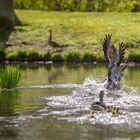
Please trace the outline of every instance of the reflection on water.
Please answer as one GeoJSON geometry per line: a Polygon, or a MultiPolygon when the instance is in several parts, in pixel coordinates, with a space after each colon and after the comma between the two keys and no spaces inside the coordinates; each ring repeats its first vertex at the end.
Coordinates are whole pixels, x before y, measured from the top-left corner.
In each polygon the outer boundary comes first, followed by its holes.
{"type": "Polygon", "coordinates": [[[19,97],[18,90],[14,91],[16,90],[12,91],[13,90],[9,91],[1,91],[0,94],[0,116],[10,116],[15,115],[15,106],[17,103],[17,98],[19,97]]]}
{"type": "Polygon", "coordinates": [[[26,140],[30,139],[37,140],[47,140],[45,139],[54,140],[60,139],[63,140],[94,140],[92,139],[101,140],[116,140],[120,139],[125,140],[138,140],[140,137],[140,94],[140,84],[139,86],[140,76],[139,78],[140,67],[130,68],[126,69],[123,83],[122,90],[117,92],[113,97],[111,93],[106,95],[105,103],[113,105],[119,106],[123,114],[117,117],[111,117],[111,114],[107,114],[103,112],[100,114],[97,113],[95,118],[90,120],[86,118],[86,115],[89,111],[89,107],[93,100],[99,100],[97,95],[102,85],[100,82],[103,81],[106,76],[107,70],[104,66],[96,65],[83,65],[77,64],[75,65],[50,65],[42,66],[34,65],[24,66],[25,65],[19,66],[23,73],[23,78],[20,84],[20,88],[16,91],[0,91],[0,139],[9,140],[26,140]],[[88,77],[93,75],[94,79],[89,79],[86,81],[84,79],[88,77]],[[99,84],[97,81],[100,80],[99,84]]]}

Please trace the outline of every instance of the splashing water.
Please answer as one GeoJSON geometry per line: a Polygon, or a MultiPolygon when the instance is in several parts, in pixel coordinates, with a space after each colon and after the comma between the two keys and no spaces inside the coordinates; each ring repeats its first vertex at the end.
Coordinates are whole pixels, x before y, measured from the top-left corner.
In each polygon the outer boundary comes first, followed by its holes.
{"type": "Polygon", "coordinates": [[[112,129],[126,131],[132,130],[136,130],[139,131],[140,129],[140,96],[138,95],[136,90],[123,84],[121,90],[115,91],[107,91],[104,87],[104,83],[103,83],[98,79],[95,80],[92,76],[92,78],[86,78],[83,84],[78,86],[74,86],[75,88],[72,93],[73,94],[61,96],[56,96],[44,97],[47,101],[47,106],[43,109],[38,111],[44,116],[48,116],[49,115],[54,116],[59,120],[73,121],[71,122],[89,123],[96,125],[109,126],[111,125],[112,129]],[[105,111],[98,112],[96,113],[94,118],[88,118],[87,115],[90,111],[90,107],[93,101],[98,101],[99,97],[98,96],[100,90],[104,89],[106,93],[104,101],[107,105],[112,105],[120,108],[121,114],[121,115],[116,116],[112,116],[112,114],[105,111]]]}

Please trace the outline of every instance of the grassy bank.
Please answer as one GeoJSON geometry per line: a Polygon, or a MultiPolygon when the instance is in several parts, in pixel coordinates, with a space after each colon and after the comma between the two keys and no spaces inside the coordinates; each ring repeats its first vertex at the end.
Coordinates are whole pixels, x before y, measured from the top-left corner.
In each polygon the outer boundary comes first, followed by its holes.
{"type": "Polygon", "coordinates": [[[21,10],[17,10],[16,12],[18,16],[22,21],[26,25],[22,26],[17,26],[10,36],[8,42],[11,46],[6,49],[6,52],[10,53],[21,50],[35,50],[41,53],[46,52],[57,52],[52,47],[47,44],[47,42],[49,35],[48,29],[52,28],[53,34],[53,38],[60,44],[64,46],[64,50],[63,50],[62,54],[67,54],[71,52],[76,51],[82,53],[88,51],[95,53],[102,51],[101,42],[105,34],[110,33],[113,35],[113,39],[114,43],[118,43],[118,42],[122,41],[126,43],[127,51],[127,55],[129,55],[129,52],[135,50],[139,50],[140,42],[140,13],[101,13],[79,12],[72,13],[60,12],[47,12],[41,11],[21,10]]]}

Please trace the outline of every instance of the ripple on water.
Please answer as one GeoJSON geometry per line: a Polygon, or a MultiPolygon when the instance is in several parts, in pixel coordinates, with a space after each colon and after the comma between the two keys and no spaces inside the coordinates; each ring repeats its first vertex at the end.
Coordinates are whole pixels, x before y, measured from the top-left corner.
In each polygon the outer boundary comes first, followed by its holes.
{"type": "Polygon", "coordinates": [[[126,86],[126,85],[123,86],[121,90],[112,92],[105,89],[104,88],[104,84],[99,81],[95,80],[92,78],[87,78],[83,84],[79,86],[76,87],[71,95],[60,96],[56,96],[44,97],[47,101],[47,107],[46,107],[42,110],[40,110],[40,114],[53,115],[51,116],[55,115],[57,119],[75,122],[86,123],[90,123],[96,125],[100,124],[106,126],[111,125],[112,129],[125,130],[130,130],[134,129],[139,131],[140,129],[140,97],[134,89],[126,86]],[[98,94],[100,90],[102,90],[103,88],[106,92],[105,97],[105,102],[107,105],[111,105],[116,106],[120,108],[122,114],[117,116],[112,116],[112,114],[104,111],[102,112],[96,112],[95,117],[90,119],[87,117],[87,113],[88,115],[90,108],[91,103],[92,104],[93,100],[96,101],[98,100],[98,94]]]}

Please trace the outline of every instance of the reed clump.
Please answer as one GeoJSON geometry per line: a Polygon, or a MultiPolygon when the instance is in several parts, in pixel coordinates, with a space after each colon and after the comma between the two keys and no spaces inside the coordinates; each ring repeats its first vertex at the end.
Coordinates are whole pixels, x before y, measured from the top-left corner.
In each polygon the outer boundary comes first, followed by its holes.
{"type": "Polygon", "coordinates": [[[17,68],[9,67],[5,67],[7,68],[2,68],[0,71],[0,87],[3,89],[10,89],[18,87],[17,86],[17,85],[21,79],[22,75],[21,71],[17,68]]]}

